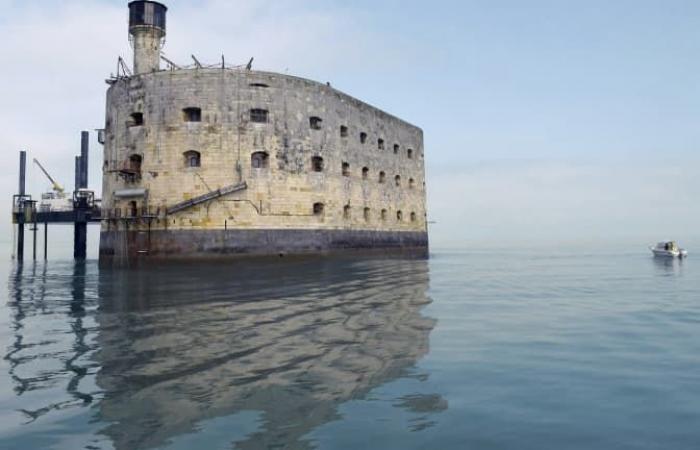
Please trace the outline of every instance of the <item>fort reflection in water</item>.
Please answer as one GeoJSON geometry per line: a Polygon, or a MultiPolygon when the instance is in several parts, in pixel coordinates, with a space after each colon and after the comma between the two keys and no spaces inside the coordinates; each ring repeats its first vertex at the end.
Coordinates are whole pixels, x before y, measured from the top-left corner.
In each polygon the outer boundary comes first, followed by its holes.
{"type": "MultiPolygon", "coordinates": [[[[428,301],[428,262],[420,260],[388,260],[310,259],[284,262],[251,262],[222,265],[174,265],[127,270],[99,270],[96,264],[53,263],[48,266],[27,266],[15,269],[10,278],[9,304],[15,336],[6,356],[17,397],[24,396],[22,412],[30,421],[69,409],[89,408],[94,438],[106,439],[116,449],[151,448],[166,446],[180,436],[197,432],[201,422],[246,411],[258,412],[256,430],[236,441],[234,448],[313,448],[315,444],[304,437],[318,427],[339,418],[339,404],[366,396],[370,390],[400,377],[415,376],[414,365],[428,351],[429,335],[436,322],[420,313],[428,301]]],[[[440,395],[416,395],[395,404],[399,408],[419,410],[428,415],[448,407],[440,395]]]]}

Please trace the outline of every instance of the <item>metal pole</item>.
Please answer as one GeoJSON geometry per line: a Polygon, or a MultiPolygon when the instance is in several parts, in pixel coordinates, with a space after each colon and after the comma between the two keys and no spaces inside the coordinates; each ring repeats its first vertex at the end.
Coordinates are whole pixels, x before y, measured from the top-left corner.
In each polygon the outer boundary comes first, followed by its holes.
{"type": "Polygon", "coordinates": [[[74,223],[74,258],[77,259],[82,260],[86,259],[86,250],[87,228],[87,223],[84,221],[74,223]]]}
{"type": "Polygon", "coordinates": [[[77,191],[79,190],[81,183],[81,167],[80,156],[76,156],[75,159],[75,181],[74,186],[75,186],[74,190],[77,191]]]}
{"type": "Polygon", "coordinates": [[[24,202],[26,174],[26,151],[20,151],[19,182],[19,195],[18,202],[20,202],[18,209],[20,213],[17,220],[18,224],[17,256],[17,261],[23,261],[24,251],[24,224],[25,220],[24,211],[24,202]]]}
{"type": "Polygon", "coordinates": [[[89,131],[81,131],[81,153],[80,157],[81,175],[81,188],[88,188],[88,166],[89,136],[89,131]]]}
{"type": "Polygon", "coordinates": [[[19,195],[21,196],[25,195],[25,183],[26,177],[25,179],[26,171],[26,151],[20,151],[20,156],[19,179],[19,195]]]}
{"type": "Polygon", "coordinates": [[[36,221],[36,214],[35,216],[35,220],[33,224],[32,231],[33,229],[33,260],[36,261],[37,249],[36,250],[37,244],[37,233],[38,225],[36,221]]]}
{"type": "MultiPolygon", "coordinates": [[[[79,201],[75,210],[74,237],[74,258],[81,260],[86,259],[87,231],[86,206],[82,197],[78,197],[79,201]]],[[[88,184],[88,161],[89,139],[89,132],[81,131],[81,153],[80,157],[76,159],[76,190],[83,188],[87,188],[88,184]]]]}
{"type": "Polygon", "coordinates": [[[47,260],[48,239],[48,222],[44,222],[44,260],[47,260]]]}

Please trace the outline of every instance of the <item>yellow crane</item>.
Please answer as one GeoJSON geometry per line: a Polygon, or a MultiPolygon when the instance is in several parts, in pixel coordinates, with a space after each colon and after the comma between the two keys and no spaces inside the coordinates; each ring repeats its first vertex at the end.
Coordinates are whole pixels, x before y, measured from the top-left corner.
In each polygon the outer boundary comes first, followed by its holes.
{"type": "Polygon", "coordinates": [[[36,158],[34,158],[33,161],[41,170],[49,180],[52,184],[52,188],[55,193],[57,198],[61,198],[65,197],[65,192],[63,187],[54,180],[51,176],[36,158]]]}

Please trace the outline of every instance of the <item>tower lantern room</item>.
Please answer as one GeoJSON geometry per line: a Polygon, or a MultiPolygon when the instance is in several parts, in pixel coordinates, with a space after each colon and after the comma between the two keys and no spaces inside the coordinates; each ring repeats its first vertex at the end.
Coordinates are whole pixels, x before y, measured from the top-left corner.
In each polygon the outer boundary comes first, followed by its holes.
{"type": "Polygon", "coordinates": [[[138,0],[129,3],[129,32],[134,52],[133,67],[135,75],[153,72],[160,69],[160,55],[166,33],[166,17],[167,7],[159,2],[138,0]]]}

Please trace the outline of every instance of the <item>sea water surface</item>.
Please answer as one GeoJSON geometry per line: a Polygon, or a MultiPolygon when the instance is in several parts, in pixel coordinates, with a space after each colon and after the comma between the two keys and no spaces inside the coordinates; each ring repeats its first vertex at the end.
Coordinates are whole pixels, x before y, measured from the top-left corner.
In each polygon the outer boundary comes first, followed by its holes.
{"type": "Polygon", "coordinates": [[[667,449],[700,449],[700,265],[692,256],[685,261],[655,260],[643,249],[565,251],[517,250],[435,251],[430,260],[323,258],[217,264],[150,266],[135,270],[100,269],[95,261],[76,263],[69,261],[6,263],[1,267],[5,282],[0,306],[0,449],[667,449]]]}

